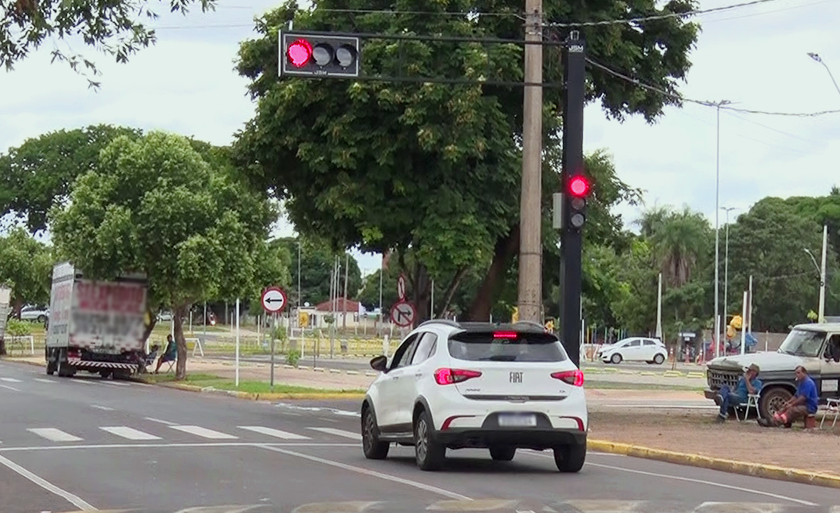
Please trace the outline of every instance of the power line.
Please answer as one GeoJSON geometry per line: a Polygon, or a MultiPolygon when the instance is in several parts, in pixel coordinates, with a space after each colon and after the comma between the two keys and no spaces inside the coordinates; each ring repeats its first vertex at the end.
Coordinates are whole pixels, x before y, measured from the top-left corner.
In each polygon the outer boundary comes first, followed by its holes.
{"type": "Polygon", "coordinates": [[[752,0],[752,1],[712,8],[692,10],[681,13],[668,13],[642,17],[623,19],[614,19],[597,21],[583,22],[548,23],[546,26],[557,28],[568,28],[598,26],[624,24],[633,24],[666,19],[679,18],[684,18],[693,16],[738,9],[745,7],[779,1],[777,0],[752,0]]]}

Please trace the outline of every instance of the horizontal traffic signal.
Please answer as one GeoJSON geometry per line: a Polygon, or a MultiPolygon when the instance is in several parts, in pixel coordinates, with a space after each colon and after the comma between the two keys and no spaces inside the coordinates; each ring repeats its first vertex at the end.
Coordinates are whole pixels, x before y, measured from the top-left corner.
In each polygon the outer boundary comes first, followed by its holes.
{"type": "Polygon", "coordinates": [[[359,77],[361,51],[359,38],[351,36],[339,36],[326,33],[296,32],[285,32],[280,35],[279,49],[280,59],[280,76],[330,77],[349,78],[359,77]]]}

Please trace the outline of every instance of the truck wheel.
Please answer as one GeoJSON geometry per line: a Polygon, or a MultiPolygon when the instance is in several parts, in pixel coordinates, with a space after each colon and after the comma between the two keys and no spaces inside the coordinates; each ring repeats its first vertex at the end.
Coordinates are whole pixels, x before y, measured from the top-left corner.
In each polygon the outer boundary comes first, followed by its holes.
{"type": "Polygon", "coordinates": [[[99,375],[102,379],[106,379],[111,376],[112,372],[113,371],[107,370],[101,370],[103,371],[99,371],[99,375]]]}
{"type": "Polygon", "coordinates": [[[774,387],[762,391],[759,401],[759,412],[761,418],[769,419],[777,412],[781,409],[782,405],[791,398],[793,394],[788,389],[781,387],[774,387]]]}
{"type": "Polygon", "coordinates": [[[57,365],[56,362],[56,351],[50,350],[48,349],[45,356],[46,360],[46,371],[47,375],[52,375],[55,373],[57,365]]]}
{"type": "Polygon", "coordinates": [[[130,378],[131,376],[131,372],[126,370],[114,370],[113,373],[113,379],[118,380],[126,380],[130,378]]]}

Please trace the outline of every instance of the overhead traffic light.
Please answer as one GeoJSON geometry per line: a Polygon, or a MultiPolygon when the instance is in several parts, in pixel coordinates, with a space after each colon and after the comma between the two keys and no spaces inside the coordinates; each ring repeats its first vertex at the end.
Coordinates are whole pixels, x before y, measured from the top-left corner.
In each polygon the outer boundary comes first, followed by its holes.
{"type": "Polygon", "coordinates": [[[590,192],[591,185],[588,179],[582,175],[575,175],[568,178],[566,190],[568,199],[567,203],[568,207],[568,214],[567,218],[569,228],[577,230],[581,229],[585,223],[586,215],[587,198],[590,192]]]}
{"type": "Polygon", "coordinates": [[[341,36],[323,33],[301,32],[285,32],[280,35],[279,51],[280,55],[280,76],[332,77],[347,78],[359,77],[361,51],[360,50],[360,38],[352,36],[341,36]]]}

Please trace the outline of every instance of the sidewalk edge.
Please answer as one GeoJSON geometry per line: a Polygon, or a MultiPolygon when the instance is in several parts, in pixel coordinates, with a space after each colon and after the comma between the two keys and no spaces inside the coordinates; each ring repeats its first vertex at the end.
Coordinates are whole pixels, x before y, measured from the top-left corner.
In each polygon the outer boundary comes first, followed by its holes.
{"type": "Polygon", "coordinates": [[[325,391],[324,393],[314,393],[310,392],[300,393],[253,393],[200,387],[198,386],[180,383],[163,382],[165,383],[148,383],[148,384],[192,392],[216,395],[224,395],[247,400],[261,400],[265,401],[289,399],[312,400],[326,400],[345,399],[362,400],[365,394],[355,393],[341,393],[325,391]]]}
{"type": "Polygon", "coordinates": [[[587,443],[588,450],[661,461],[762,478],[794,482],[833,488],[840,488],[840,476],[826,473],[813,472],[797,469],[737,461],[694,454],[676,452],[602,440],[594,440],[590,439],[587,443]]]}

